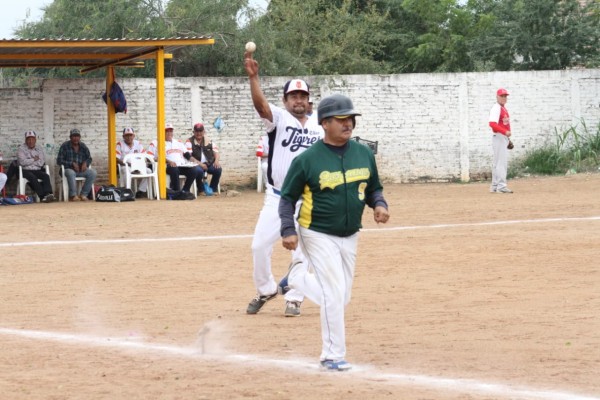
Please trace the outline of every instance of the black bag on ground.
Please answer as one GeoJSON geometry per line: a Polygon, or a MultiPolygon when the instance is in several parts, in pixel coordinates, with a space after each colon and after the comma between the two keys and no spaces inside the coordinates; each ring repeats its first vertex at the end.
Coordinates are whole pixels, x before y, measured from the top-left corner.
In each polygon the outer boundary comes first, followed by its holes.
{"type": "Polygon", "coordinates": [[[131,189],[123,188],[119,188],[112,185],[106,186],[101,186],[96,195],[96,201],[101,202],[114,202],[135,201],[135,195],[131,189]]]}
{"type": "Polygon", "coordinates": [[[177,191],[168,188],[167,191],[167,199],[170,200],[194,200],[195,198],[194,194],[190,192],[185,192],[181,190],[177,191]]]}

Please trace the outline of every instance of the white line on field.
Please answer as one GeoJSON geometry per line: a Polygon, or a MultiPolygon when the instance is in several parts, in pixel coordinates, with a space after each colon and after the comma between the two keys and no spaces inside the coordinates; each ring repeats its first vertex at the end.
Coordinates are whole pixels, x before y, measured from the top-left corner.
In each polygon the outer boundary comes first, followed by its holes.
{"type": "MultiPolygon", "coordinates": [[[[225,362],[233,364],[245,363],[278,368],[293,368],[295,373],[318,373],[319,369],[315,361],[292,360],[276,359],[247,354],[203,354],[197,346],[179,347],[170,345],[146,343],[135,340],[126,340],[118,338],[38,331],[4,328],[0,328],[0,334],[30,339],[64,343],[70,345],[87,345],[93,347],[102,347],[115,349],[157,353],[169,356],[175,356],[191,358],[198,360],[225,362]]],[[[352,371],[340,373],[328,372],[328,377],[334,377],[365,380],[372,384],[387,384],[405,386],[414,386],[427,389],[451,391],[468,394],[477,394],[499,398],[539,399],[548,400],[600,400],[600,397],[593,397],[566,392],[511,386],[506,384],[486,383],[471,379],[456,379],[422,375],[414,375],[383,372],[371,366],[363,365],[355,365],[352,371]]]]}
{"type": "MultiPolygon", "coordinates": [[[[170,242],[168,241],[207,241],[214,240],[245,239],[252,238],[253,234],[239,234],[237,235],[205,236],[179,237],[141,238],[113,239],[73,240],[47,241],[14,242],[0,243],[0,247],[50,246],[59,245],[72,245],[77,244],[81,245],[94,244],[114,244],[137,243],[170,242]]],[[[499,221],[447,224],[441,224],[413,226],[386,227],[362,229],[361,232],[371,232],[394,231],[434,229],[484,226],[541,223],[591,221],[600,220],[600,216],[592,216],[588,217],[550,218],[540,219],[499,221]]]]}

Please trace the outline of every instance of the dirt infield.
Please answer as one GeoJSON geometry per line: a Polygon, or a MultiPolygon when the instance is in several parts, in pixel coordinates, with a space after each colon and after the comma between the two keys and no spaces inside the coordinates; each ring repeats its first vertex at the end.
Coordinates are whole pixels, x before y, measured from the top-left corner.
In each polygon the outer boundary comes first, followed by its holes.
{"type": "MultiPolygon", "coordinates": [[[[391,213],[390,223],[377,227],[369,209],[365,213],[352,300],[346,311],[348,358],[356,367],[348,373],[323,373],[316,367],[320,349],[319,309],[305,301],[300,318],[283,318],[283,298],[274,299],[256,316],[245,315],[245,307],[253,296],[250,238],[264,196],[248,191],[237,197],[201,198],[194,201],[138,201],[130,203],[59,203],[1,207],[0,272],[0,399],[525,399],[600,399],[600,174],[552,178],[533,178],[511,181],[512,195],[487,193],[488,183],[458,184],[388,185],[385,190],[391,213]]],[[[274,251],[274,272],[278,277],[285,273],[290,255],[278,244],[274,251]]]]}

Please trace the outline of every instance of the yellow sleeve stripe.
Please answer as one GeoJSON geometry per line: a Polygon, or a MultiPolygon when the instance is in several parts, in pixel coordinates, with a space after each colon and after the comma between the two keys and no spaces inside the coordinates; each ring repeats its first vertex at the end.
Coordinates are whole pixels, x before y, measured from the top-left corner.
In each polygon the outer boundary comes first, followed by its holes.
{"type": "Polygon", "coordinates": [[[305,185],[302,197],[303,201],[300,209],[298,221],[299,225],[305,228],[309,228],[311,224],[312,220],[313,200],[312,193],[308,185],[305,185]]]}

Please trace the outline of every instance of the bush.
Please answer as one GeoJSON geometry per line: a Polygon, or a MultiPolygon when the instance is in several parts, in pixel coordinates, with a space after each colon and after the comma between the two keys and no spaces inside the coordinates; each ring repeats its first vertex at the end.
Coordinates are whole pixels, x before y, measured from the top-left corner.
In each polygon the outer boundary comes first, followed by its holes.
{"type": "Polygon", "coordinates": [[[526,173],[548,175],[564,174],[568,171],[583,172],[597,170],[600,163],[600,121],[597,126],[595,132],[590,132],[584,120],[579,124],[560,132],[555,127],[555,144],[549,143],[540,148],[527,151],[522,159],[514,164],[509,171],[509,176],[517,176],[526,173]]]}

